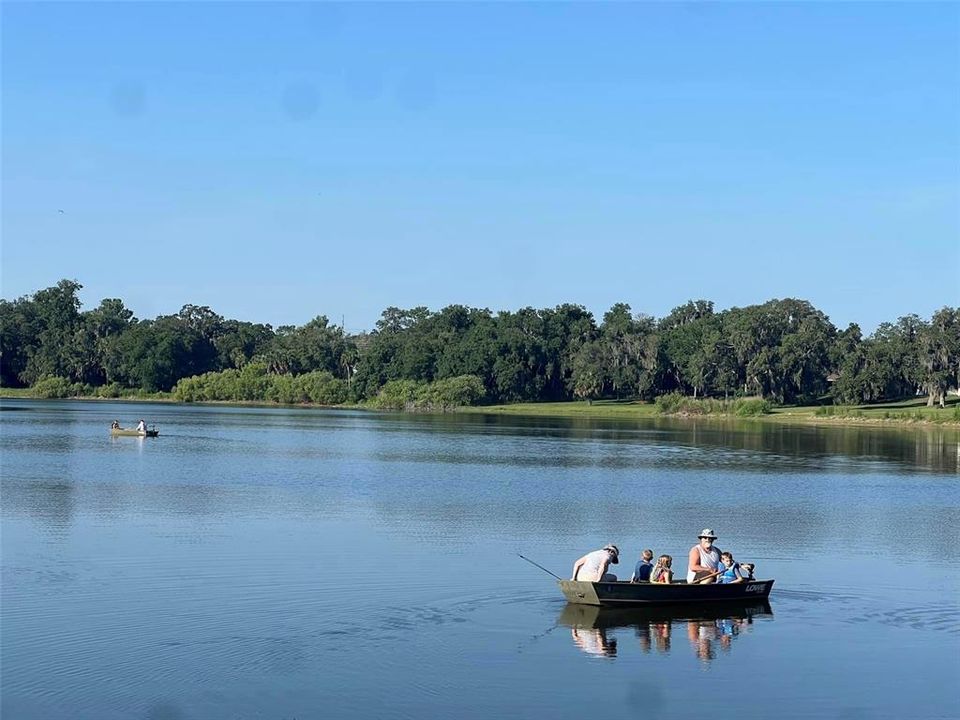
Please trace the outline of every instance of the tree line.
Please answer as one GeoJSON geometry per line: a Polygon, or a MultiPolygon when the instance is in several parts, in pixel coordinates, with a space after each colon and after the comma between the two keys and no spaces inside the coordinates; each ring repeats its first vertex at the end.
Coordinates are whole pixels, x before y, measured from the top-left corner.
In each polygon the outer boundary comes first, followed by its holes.
{"type": "Polygon", "coordinates": [[[929,405],[944,405],[948,390],[960,385],[960,308],[943,307],[926,320],[911,314],[881,325],[866,338],[855,323],[839,331],[825,314],[803,299],[774,299],[761,304],[718,311],[709,300],[692,300],[658,319],[618,302],[598,321],[581,305],[565,304],[549,308],[497,312],[454,304],[435,312],[425,307],[386,309],[372,331],[351,335],[321,315],[301,326],[278,326],[226,319],[205,306],[184,305],[178,314],[138,320],[119,298],[105,299],[93,310],[81,311],[79,282],[63,279],[57,285],[11,301],[0,299],[0,384],[5,387],[65,386],[82,388],[84,394],[119,395],[126,391],[169,392],[184,400],[232,398],[333,404],[378,399],[385,403],[452,397],[468,403],[614,398],[654,399],[670,392],[700,398],[758,397],[779,404],[808,403],[829,399],[845,405],[926,395],[929,405]]]}

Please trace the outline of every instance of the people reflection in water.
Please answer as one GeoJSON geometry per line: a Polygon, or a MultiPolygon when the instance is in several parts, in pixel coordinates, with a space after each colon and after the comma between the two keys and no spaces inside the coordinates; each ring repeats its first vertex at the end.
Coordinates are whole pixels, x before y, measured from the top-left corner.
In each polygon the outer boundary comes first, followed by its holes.
{"type": "Polygon", "coordinates": [[[661,653],[669,653],[671,645],[671,635],[672,625],[668,620],[664,622],[653,622],[649,623],[650,631],[654,638],[656,646],[656,650],[661,653]]]}
{"type": "Polygon", "coordinates": [[[733,617],[711,620],[691,621],[688,625],[688,636],[697,658],[703,662],[708,663],[716,658],[718,649],[728,653],[734,637],[740,634],[742,628],[751,620],[733,617]]]}
{"type": "Polygon", "coordinates": [[[671,626],[670,622],[644,622],[637,625],[635,631],[641,650],[645,653],[649,653],[655,648],[658,653],[669,653],[670,645],[671,626]]]}
{"type": "MultiPolygon", "coordinates": [[[[632,628],[642,653],[670,654],[673,628],[686,626],[687,637],[694,656],[703,663],[709,663],[717,658],[719,654],[729,652],[734,639],[752,624],[751,615],[714,618],[680,619],[642,617],[632,620],[622,615],[601,614],[591,617],[578,614],[570,624],[573,640],[577,647],[586,654],[611,658],[617,657],[616,627],[632,628]]],[[[614,612],[623,613],[622,609],[614,612]]]]}
{"type": "Polygon", "coordinates": [[[649,653],[652,645],[651,636],[651,625],[646,623],[637,624],[635,631],[641,650],[645,653],[649,653]]]}
{"type": "Polygon", "coordinates": [[[571,630],[574,643],[584,652],[590,655],[601,657],[615,657],[617,653],[617,638],[608,638],[606,628],[583,628],[574,626],[571,630]]]}
{"type": "Polygon", "coordinates": [[[702,661],[708,662],[715,658],[716,654],[712,642],[715,638],[715,624],[711,621],[690,621],[687,627],[688,637],[693,647],[695,655],[702,661]]]}

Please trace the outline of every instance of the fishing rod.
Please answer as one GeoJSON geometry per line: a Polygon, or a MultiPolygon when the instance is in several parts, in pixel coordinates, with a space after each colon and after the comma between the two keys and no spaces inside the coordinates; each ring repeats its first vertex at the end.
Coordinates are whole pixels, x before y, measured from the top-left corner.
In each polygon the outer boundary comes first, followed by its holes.
{"type": "Polygon", "coordinates": [[[533,561],[519,553],[517,553],[517,556],[542,570],[552,576],[558,580],[563,580],[561,578],[541,565],[533,561]]]}

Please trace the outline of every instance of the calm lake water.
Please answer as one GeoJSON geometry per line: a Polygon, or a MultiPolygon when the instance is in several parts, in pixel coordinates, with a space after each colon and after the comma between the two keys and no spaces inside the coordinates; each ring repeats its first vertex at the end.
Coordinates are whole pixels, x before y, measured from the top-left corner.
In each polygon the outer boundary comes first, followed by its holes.
{"type": "Polygon", "coordinates": [[[2,494],[2,604],[0,608],[0,710],[6,719],[145,718],[152,720],[492,717],[607,718],[960,718],[960,474],[957,430],[785,427],[758,423],[616,422],[481,416],[416,416],[311,410],[3,400],[0,415],[2,494]],[[624,551],[617,573],[628,575],[641,548],[672,554],[681,566],[701,527],[717,529],[720,545],[777,581],[769,603],[684,611],[605,612],[566,604],[550,576],[517,557],[518,551],[565,577],[577,556],[613,541],[624,551]],[[162,430],[159,439],[110,438],[110,420],[131,426],[141,415],[162,430]]]}

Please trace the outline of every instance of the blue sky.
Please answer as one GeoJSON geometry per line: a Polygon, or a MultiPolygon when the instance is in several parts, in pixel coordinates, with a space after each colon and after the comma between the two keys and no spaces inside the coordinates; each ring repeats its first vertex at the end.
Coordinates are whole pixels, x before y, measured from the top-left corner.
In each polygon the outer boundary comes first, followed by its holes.
{"type": "Polygon", "coordinates": [[[579,302],[600,317],[616,301],[660,317],[688,299],[706,298],[722,309],[786,297],[808,298],[840,327],[856,321],[868,332],[884,321],[960,302],[960,5],[904,3],[702,4],[516,4],[4,3],[2,7],[2,297],[11,299],[72,277],[82,283],[84,307],[118,296],[142,319],[175,312],[184,304],[208,305],[227,318],[299,325],[322,313],[351,330],[371,329],[383,308],[464,304],[496,310],[579,302]]]}

